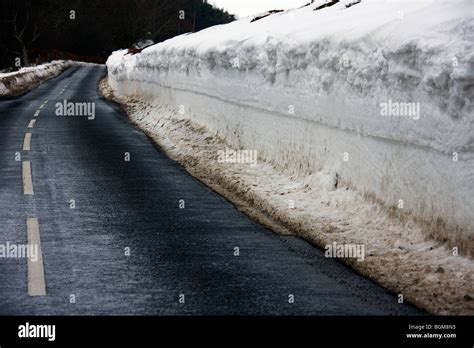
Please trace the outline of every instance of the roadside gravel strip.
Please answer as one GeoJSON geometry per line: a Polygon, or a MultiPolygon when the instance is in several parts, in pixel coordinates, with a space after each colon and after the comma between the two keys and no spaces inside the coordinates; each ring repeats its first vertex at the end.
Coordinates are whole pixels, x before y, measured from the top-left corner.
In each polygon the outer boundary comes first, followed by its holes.
{"type": "Polygon", "coordinates": [[[474,311],[473,290],[474,262],[470,258],[458,255],[441,243],[426,238],[415,220],[409,216],[401,216],[362,196],[351,189],[342,186],[330,189],[323,187],[316,191],[308,182],[311,178],[293,177],[259,158],[258,166],[253,167],[247,164],[231,164],[219,163],[216,154],[230,146],[216,134],[212,134],[204,126],[198,125],[177,110],[146,98],[118,96],[104,78],[99,85],[103,95],[122,104],[126,109],[131,121],[151,138],[171,157],[183,165],[187,171],[235,204],[238,209],[280,234],[295,234],[307,240],[317,247],[325,249],[329,245],[364,245],[365,257],[363,261],[352,258],[339,258],[362,274],[369,277],[398,295],[400,299],[407,300],[432,313],[445,315],[450,314],[472,315],[474,311]],[[402,234],[403,230],[411,232],[402,234]]]}

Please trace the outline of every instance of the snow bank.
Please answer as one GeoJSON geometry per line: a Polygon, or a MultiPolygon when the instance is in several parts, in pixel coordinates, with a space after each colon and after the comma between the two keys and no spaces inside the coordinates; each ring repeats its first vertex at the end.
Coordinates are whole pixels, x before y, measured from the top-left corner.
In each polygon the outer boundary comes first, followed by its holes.
{"type": "Polygon", "coordinates": [[[339,245],[362,245],[366,248],[364,262],[341,259],[361,273],[371,278],[397,294],[403,294],[405,300],[435,314],[470,315],[474,314],[474,302],[471,297],[474,290],[474,260],[457,255],[440,242],[426,240],[421,228],[413,218],[395,219],[377,204],[368,202],[354,191],[341,188],[325,190],[325,185],[334,187],[334,178],[321,172],[309,177],[290,177],[270,164],[259,160],[257,166],[240,163],[230,164],[216,160],[216,154],[229,147],[225,140],[213,135],[204,127],[180,116],[176,111],[157,101],[149,102],[146,98],[121,96],[114,93],[104,78],[99,85],[103,95],[122,104],[126,109],[131,121],[157,143],[169,156],[183,165],[189,173],[229,200],[240,210],[258,222],[283,235],[297,235],[322,248],[335,242],[339,245]],[[294,207],[290,208],[289,201],[294,202],[294,207]]]}
{"type": "Polygon", "coordinates": [[[33,67],[27,67],[23,68],[18,71],[10,73],[0,73],[0,97],[6,97],[18,95],[34,87],[44,81],[60,74],[65,69],[71,65],[72,61],[64,61],[56,61],[33,67]]]}
{"type": "Polygon", "coordinates": [[[123,51],[115,52],[107,61],[110,85],[122,95],[140,95],[180,111],[178,117],[191,120],[223,138],[234,148],[257,150],[260,158],[294,177],[306,178],[308,187],[321,191],[346,187],[395,210],[409,213],[420,220],[425,234],[449,245],[459,247],[464,254],[473,254],[474,200],[474,134],[473,129],[474,43],[473,4],[471,0],[435,1],[361,0],[363,2],[345,1],[317,10],[325,1],[317,1],[303,8],[274,14],[253,22],[247,18],[225,25],[213,27],[194,34],[183,35],[150,47],[135,56],[123,51]]]}

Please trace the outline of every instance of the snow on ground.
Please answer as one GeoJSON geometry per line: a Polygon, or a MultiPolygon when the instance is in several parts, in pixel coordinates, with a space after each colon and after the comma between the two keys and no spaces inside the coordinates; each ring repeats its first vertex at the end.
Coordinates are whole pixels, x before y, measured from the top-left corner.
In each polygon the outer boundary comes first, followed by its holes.
{"type": "Polygon", "coordinates": [[[42,82],[58,75],[65,69],[70,66],[72,62],[59,60],[37,66],[21,68],[19,71],[8,73],[0,73],[0,97],[15,96],[33,88],[42,82]]]}
{"type": "MultiPolygon", "coordinates": [[[[125,105],[132,122],[143,130],[172,158],[178,161],[193,175],[234,203],[236,207],[254,219],[281,234],[295,234],[322,248],[333,243],[365,246],[365,257],[363,263],[348,259],[342,260],[361,273],[375,280],[397,294],[403,294],[405,300],[409,301],[430,312],[440,314],[474,314],[473,291],[474,262],[463,256],[453,256],[452,251],[440,243],[424,238],[421,228],[412,218],[396,219],[379,205],[368,201],[355,191],[342,188],[335,190],[320,185],[325,181],[310,177],[293,176],[276,169],[271,163],[259,161],[256,167],[237,163],[231,165],[217,162],[216,154],[230,145],[224,140],[193,121],[184,117],[167,105],[151,102],[147,98],[116,95],[105,81],[101,86],[104,95],[125,105]],[[294,208],[290,208],[289,201],[295,202],[294,208]]],[[[324,173],[317,173],[322,178],[324,173]]]]}
{"type": "Polygon", "coordinates": [[[274,14],[256,21],[248,18],[192,34],[183,35],[145,49],[141,54],[131,55],[124,51],[115,52],[107,62],[110,84],[121,101],[140,100],[130,108],[131,118],[151,135],[192,173],[234,201],[241,200],[248,204],[247,212],[258,211],[267,216],[267,224],[278,224],[322,247],[333,242],[366,245],[364,262],[347,261],[355,268],[428,310],[438,313],[474,313],[472,276],[474,272],[473,255],[474,199],[474,158],[473,105],[474,65],[472,5],[470,0],[436,1],[363,0],[348,7],[354,1],[343,1],[315,11],[324,1],[317,1],[304,8],[274,14]],[[258,165],[219,163],[219,153],[227,148],[258,152],[258,165]],[[457,247],[463,256],[453,256],[453,247],[457,247]]]}
{"type": "Polygon", "coordinates": [[[60,60],[56,60],[41,65],[30,67],[25,67],[17,71],[9,73],[0,73],[0,97],[6,97],[19,95],[35,87],[42,82],[58,75],[67,68],[73,65],[79,64],[84,65],[88,65],[91,63],[86,63],[60,60]]]}

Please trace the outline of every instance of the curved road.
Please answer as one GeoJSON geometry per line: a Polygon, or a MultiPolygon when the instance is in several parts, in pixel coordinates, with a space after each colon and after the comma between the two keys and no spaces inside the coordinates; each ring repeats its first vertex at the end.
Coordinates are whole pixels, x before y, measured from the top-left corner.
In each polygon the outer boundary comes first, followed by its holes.
{"type": "Polygon", "coordinates": [[[239,212],[227,201],[193,178],[178,164],[168,158],[141,132],[133,128],[119,106],[102,98],[98,91],[98,82],[105,73],[104,67],[73,67],[23,96],[15,99],[0,101],[0,245],[12,244],[21,245],[40,239],[43,262],[30,263],[24,258],[0,258],[0,315],[75,314],[149,314],[153,315],[214,314],[354,315],[363,314],[386,315],[421,314],[416,308],[397,302],[397,297],[352,271],[296,237],[277,236],[239,212]],[[95,120],[84,117],[60,117],[55,115],[55,103],[64,101],[95,103],[95,120]],[[31,133],[31,140],[25,140],[25,133],[31,133]],[[125,161],[125,153],[130,153],[130,161],[125,161]],[[237,246],[240,256],[233,255],[237,246]],[[180,207],[180,200],[184,200],[184,209],[180,207]]]}

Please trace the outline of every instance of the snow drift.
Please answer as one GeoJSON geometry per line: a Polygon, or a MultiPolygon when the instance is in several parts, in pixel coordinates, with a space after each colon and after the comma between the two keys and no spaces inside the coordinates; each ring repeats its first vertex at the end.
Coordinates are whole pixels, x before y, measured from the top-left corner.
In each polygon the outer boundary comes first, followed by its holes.
{"type": "Polygon", "coordinates": [[[15,96],[33,88],[42,82],[58,75],[65,69],[70,66],[73,62],[60,60],[61,61],[54,61],[34,67],[27,67],[23,68],[18,71],[9,73],[0,73],[0,97],[4,97],[15,96]]]}
{"type": "Polygon", "coordinates": [[[406,212],[420,220],[427,235],[472,255],[474,216],[474,136],[473,128],[474,56],[474,23],[472,19],[473,3],[469,0],[440,0],[396,1],[396,0],[339,1],[331,6],[321,6],[327,1],[317,1],[300,9],[275,13],[257,20],[247,18],[192,34],[183,35],[145,49],[140,54],[132,55],[123,50],[115,52],[107,61],[110,85],[122,95],[141,95],[178,110],[180,118],[193,120],[224,139],[234,148],[257,150],[260,158],[294,177],[309,177],[308,185],[325,190],[346,187],[362,193],[365,197],[398,211],[406,212]]]}

